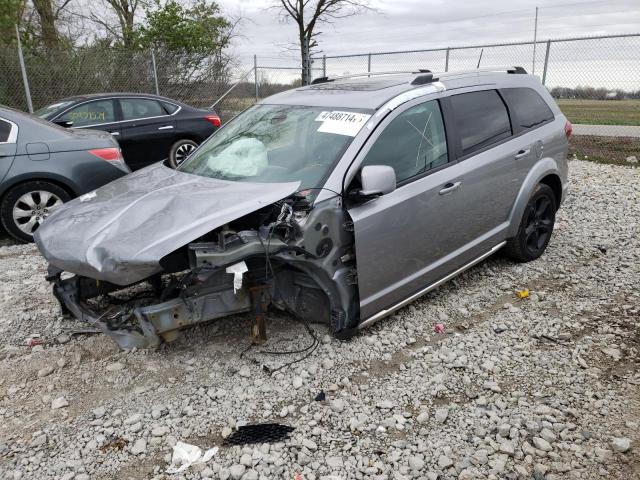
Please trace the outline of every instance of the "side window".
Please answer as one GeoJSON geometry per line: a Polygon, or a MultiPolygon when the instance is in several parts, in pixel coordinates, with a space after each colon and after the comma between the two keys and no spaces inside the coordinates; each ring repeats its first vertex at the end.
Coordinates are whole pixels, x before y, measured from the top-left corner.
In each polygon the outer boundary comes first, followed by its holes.
{"type": "Polygon", "coordinates": [[[12,127],[10,123],[7,122],[0,119],[0,143],[8,142],[10,132],[12,127]]]}
{"type": "Polygon", "coordinates": [[[56,120],[73,122],[73,126],[76,127],[108,123],[115,121],[114,105],[112,100],[99,100],[82,104],[68,111],[56,120]]]}
{"type": "Polygon", "coordinates": [[[166,102],[162,102],[162,104],[164,108],[168,114],[172,114],[176,112],[177,111],[179,107],[177,105],[170,103],[166,102]]]}
{"type": "Polygon", "coordinates": [[[158,101],[152,99],[136,98],[124,98],[119,100],[121,105],[123,120],[132,120],[136,119],[161,116],[166,115],[166,113],[158,101]]]}
{"type": "Polygon", "coordinates": [[[445,131],[441,113],[438,102],[434,100],[410,108],[391,121],[375,142],[362,162],[362,166],[369,165],[388,165],[394,168],[396,175],[396,181],[399,183],[447,163],[448,156],[445,131]]]}
{"type": "Polygon", "coordinates": [[[501,91],[509,104],[515,117],[512,121],[524,130],[529,129],[545,123],[554,119],[553,113],[547,104],[539,94],[534,90],[530,88],[509,88],[501,91]]]}
{"type": "Polygon", "coordinates": [[[463,156],[467,155],[501,140],[508,138],[512,132],[507,109],[502,99],[495,90],[487,90],[455,95],[450,97],[451,106],[453,110],[455,122],[455,127],[461,139],[463,156]]]}

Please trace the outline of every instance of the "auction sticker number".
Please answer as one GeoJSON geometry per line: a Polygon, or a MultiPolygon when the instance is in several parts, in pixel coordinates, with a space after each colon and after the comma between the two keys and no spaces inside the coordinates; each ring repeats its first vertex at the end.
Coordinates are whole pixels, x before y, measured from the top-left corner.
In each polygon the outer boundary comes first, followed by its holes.
{"type": "Polygon", "coordinates": [[[371,115],[354,112],[342,111],[323,111],[314,120],[323,122],[317,130],[319,132],[343,135],[354,137],[360,131],[371,115]]]}

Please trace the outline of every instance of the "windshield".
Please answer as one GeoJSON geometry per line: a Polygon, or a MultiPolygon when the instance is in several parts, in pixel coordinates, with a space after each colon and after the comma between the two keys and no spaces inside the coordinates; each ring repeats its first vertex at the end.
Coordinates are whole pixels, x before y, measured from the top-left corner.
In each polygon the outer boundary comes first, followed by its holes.
{"type": "Polygon", "coordinates": [[[72,99],[67,101],[61,101],[44,107],[34,112],[33,115],[45,119],[49,118],[59,111],[73,104],[74,102],[72,99]]]}
{"type": "Polygon", "coordinates": [[[184,172],[223,180],[270,183],[300,181],[302,189],[320,187],[322,182],[370,116],[371,111],[360,109],[335,109],[324,107],[317,107],[282,105],[257,105],[242,113],[208,140],[177,169],[184,172]]]}

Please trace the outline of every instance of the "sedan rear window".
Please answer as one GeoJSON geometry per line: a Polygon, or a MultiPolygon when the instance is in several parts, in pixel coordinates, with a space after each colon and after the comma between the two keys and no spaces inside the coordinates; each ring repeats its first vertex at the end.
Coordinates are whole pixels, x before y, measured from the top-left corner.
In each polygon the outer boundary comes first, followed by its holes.
{"type": "Polygon", "coordinates": [[[554,119],[553,113],[547,104],[537,92],[530,88],[508,88],[501,91],[507,100],[514,115],[514,125],[518,125],[522,129],[529,129],[543,124],[554,119]]]}
{"type": "Polygon", "coordinates": [[[344,152],[372,112],[360,109],[350,109],[346,111],[324,107],[295,106],[291,105],[257,105],[244,112],[216,133],[192,154],[178,169],[184,172],[223,180],[271,183],[301,181],[301,189],[318,187],[344,152]]]}
{"type": "Polygon", "coordinates": [[[507,109],[502,99],[495,90],[486,90],[450,96],[451,105],[454,113],[456,129],[459,133],[462,145],[462,155],[465,156],[511,136],[511,127],[507,109]]]}
{"type": "Polygon", "coordinates": [[[123,98],[119,100],[121,107],[123,120],[130,120],[139,119],[162,116],[167,114],[158,101],[152,99],[138,98],[123,98]]]}

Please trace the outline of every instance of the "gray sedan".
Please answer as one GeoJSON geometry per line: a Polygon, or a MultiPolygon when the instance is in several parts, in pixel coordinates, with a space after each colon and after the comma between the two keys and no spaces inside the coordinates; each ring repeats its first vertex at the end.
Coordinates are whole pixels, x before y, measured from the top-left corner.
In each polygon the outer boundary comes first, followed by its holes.
{"type": "Polygon", "coordinates": [[[130,172],[122,157],[117,143],[108,133],[85,130],[68,130],[51,123],[12,109],[0,107],[0,219],[5,230],[13,237],[21,241],[32,241],[34,233],[51,211],[72,198],[95,189],[130,172]]]}

